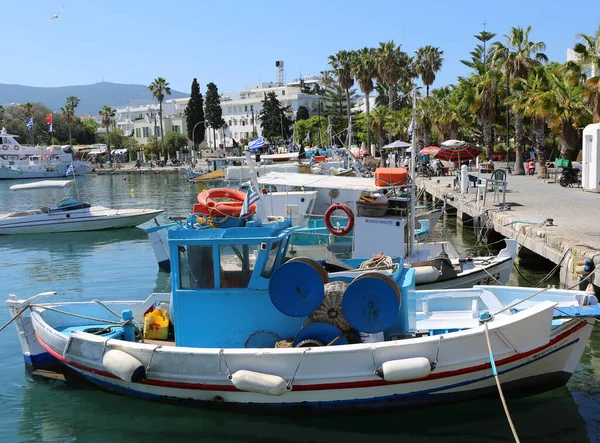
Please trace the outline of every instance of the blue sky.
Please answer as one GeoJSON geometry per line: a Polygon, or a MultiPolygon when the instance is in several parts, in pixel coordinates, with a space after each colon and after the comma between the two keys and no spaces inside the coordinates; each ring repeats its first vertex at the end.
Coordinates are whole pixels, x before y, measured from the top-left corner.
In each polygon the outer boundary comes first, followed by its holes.
{"type": "Polygon", "coordinates": [[[341,49],[356,49],[392,39],[410,53],[427,44],[437,46],[444,51],[445,61],[433,87],[453,83],[458,75],[466,75],[469,70],[458,61],[467,57],[477,41],[472,36],[482,30],[485,21],[488,30],[502,36],[513,26],[532,26],[531,39],[547,43],[547,54],[551,60],[565,61],[567,48],[573,45],[576,33],[593,33],[600,23],[596,1],[525,0],[496,2],[472,1],[392,1],[323,0],[314,2],[261,1],[143,0],[1,0],[4,27],[3,48],[3,68],[0,74],[0,82],[37,86],[58,86],[95,83],[102,80],[120,83],[148,84],[157,76],[165,77],[174,89],[188,93],[193,76],[198,78],[203,92],[208,82],[214,81],[222,92],[240,90],[247,82],[275,80],[274,60],[285,60],[287,82],[300,75],[317,74],[327,67],[327,57],[341,49]],[[65,4],[58,20],[46,22],[65,4]]]}

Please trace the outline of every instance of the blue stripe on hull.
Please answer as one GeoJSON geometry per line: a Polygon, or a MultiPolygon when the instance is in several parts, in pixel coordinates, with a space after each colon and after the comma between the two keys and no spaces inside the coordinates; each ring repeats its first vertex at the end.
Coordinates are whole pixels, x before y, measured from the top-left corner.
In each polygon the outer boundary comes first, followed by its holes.
{"type": "Polygon", "coordinates": [[[24,355],[24,361],[27,368],[33,370],[51,370],[64,369],[64,365],[48,353],[47,352],[32,356],[28,355],[24,355]]]}
{"type": "MultiPolygon", "coordinates": [[[[444,394],[421,393],[399,394],[386,397],[367,399],[324,402],[284,403],[259,404],[255,403],[225,403],[216,399],[212,401],[204,401],[170,397],[140,392],[132,389],[120,386],[82,374],[85,379],[107,391],[158,402],[200,407],[224,409],[239,411],[260,411],[278,413],[286,412],[291,413],[299,413],[317,410],[322,412],[371,411],[389,409],[415,408],[453,403],[484,397],[498,397],[498,392],[495,385],[480,389],[444,394]]],[[[571,373],[563,372],[540,375],[502,384],[504,394],[508,397],[523,397],[542,393],[565,385],[571,377],[571,373]]]]}

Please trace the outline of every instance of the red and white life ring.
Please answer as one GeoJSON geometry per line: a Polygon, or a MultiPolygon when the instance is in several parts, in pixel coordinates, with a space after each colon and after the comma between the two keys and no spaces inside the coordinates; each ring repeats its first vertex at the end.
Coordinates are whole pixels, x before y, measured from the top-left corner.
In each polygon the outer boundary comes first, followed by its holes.
{"type": "Polygon", "coordinates": [[[8,151],[8,145],[4,145],[3,144],[2,149],[6,151],[7,149],[8,151]]]}
{"type": "Polygon", "coordinates": [[[328,231],[337,236],[343,236],[349,233],[353,229],[354,225],[354,215],[351,209],[347,205],[340,203],[336,203],[330,206],[329,206],[324,215],[324,221],[328,231]],[[332,213],[337,210],[341,210],[346,213],[348,218],[348,222],[346,226],[342,229],[338,229],[334,228],[331,222],[332,213]]]}
{"type": "Polygon", "coordinates": [[[14,149],[16,151],[20,150],[19,149],[19,146],[15,146],[14,149]]]}
{"type": "MultiPolygon", "coordinates": [[[[246,192],[225,188],[214,188],[202,191],[198,195],[198,205],[194,205],[194,211],[213,217],[220,217],[227,216],[238,217],[245,214],[241,214],[243,203],[246,197],[246,192]],[[215,201],[215,199],[229,199],[234,201],[215,201]]],[[[250,213],[255,213],[256,209],[256,203],[250,206],[250,213]]]]}

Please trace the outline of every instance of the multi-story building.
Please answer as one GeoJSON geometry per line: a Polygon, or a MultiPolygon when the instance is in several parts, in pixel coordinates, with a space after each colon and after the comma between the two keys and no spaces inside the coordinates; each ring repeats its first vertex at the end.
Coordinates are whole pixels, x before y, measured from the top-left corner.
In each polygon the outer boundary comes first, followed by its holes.
{"type": "MultiPolygon", "coordinates": [[[[587,79],[600,75],[600,73],[593,64],[588,64],[590,65],[583,66],[583,73],[585,74],[586,78],[587,79]]],[[[578,59],[578,55],[572,48],[568,48],[567,51],[567,61],[577,61],[578,59]]]]}

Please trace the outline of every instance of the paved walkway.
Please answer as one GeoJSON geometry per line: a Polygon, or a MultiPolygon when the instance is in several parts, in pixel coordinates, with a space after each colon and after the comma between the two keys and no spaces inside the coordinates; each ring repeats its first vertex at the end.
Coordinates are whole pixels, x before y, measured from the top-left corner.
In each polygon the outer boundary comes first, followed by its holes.
{"type": "MultiPolygon", "coordinates": [[[[447,203],[469,216],[477,216],[486,211],[495,231],[505,236],[516,239],[519,243],[556,263],[567,264],[572,271],[574,261],[583,256],[592,257],[598,254],[595,261],[600,267],[600,193],[584,192],[581,188],[573,187],[563,188],[557,183],[550,183],[534,176],[515,176],[508,174],[507,181],[506,203],[510,205],[510,211],[499,207],[498,201],[493,202],[493,195],[488,191],[485,210],[476,202],[476,188],[470,188],[470,194],[462,194],[454,188],[454,177],[435,177],[431,179],[419,179],[419,184],[425,187],[428,193],[442,199],[445,194],[454,200],[447,203]],[[550,226],[545,223],[550,217],[554,225],[550,226]]],[[[596,273],[594,283],[600,285],[600,271],[596,273]]],[[[482,174],[479,176],[489,178],[491,174],[482,174]]],[[[497,199],[502,201],[502,195],[497,199]]]]}

